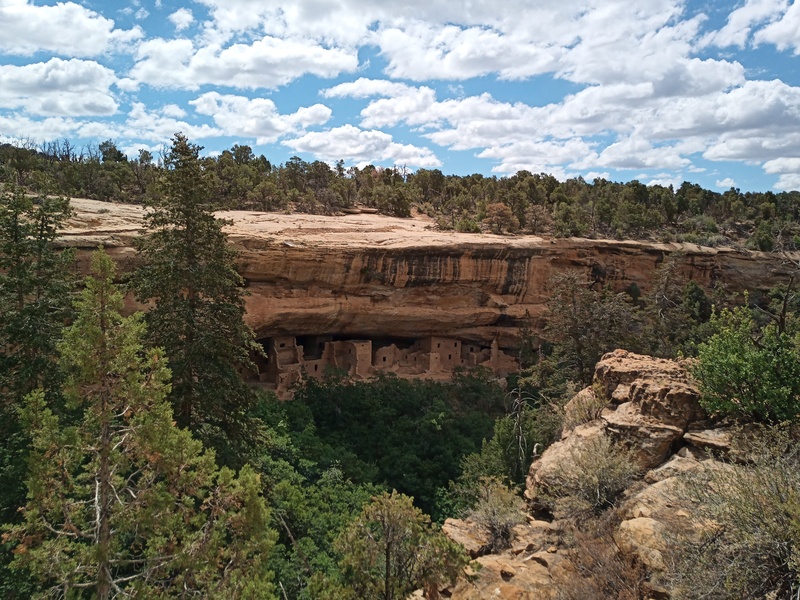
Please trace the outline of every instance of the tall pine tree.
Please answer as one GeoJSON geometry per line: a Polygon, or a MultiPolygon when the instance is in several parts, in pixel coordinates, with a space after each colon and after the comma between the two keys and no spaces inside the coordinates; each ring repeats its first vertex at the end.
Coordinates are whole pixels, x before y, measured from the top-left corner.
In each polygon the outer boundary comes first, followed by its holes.
{"type": "Polygon", "coordinates": [[[71,309],[70,293],[74,286],[73,267],[75,254],[70,251],[57,252],[53,245],[58,229],[70,213],[69,203],[66,199],[41,197],[35,200],[25,194],[23,188],[13,187],[0,195],[0,390],[4,407],[21,401],[23,397],[37,387],[43,387],[48,394],[59,392],[59,372],[55,367],[56,343],[71,309]]]}
{"type": "Polygon", "coordinates": [[[261,496],[258,476],[246,466],[237,477],[228,468],[217,469],[213,453],[206,453],[188,431],[175,427],[167,398],[169,373],[161,349],[143,350],[144,323],[138,315],[122,318],[122,297],[113,284],[114,266],[109,257],[100,251],[93,258],[94,277],[89,278],[77,307],[78,317],[60,345],[61,364],[66,373],[65,395],[70,404],[83,413],[77,425],[64,425],[45,404],[41,391],[30,394],[23,414],[33,437],[28,484],[28,502],[22,510],[23,523],[10,528],[4,538],[16,544],[14,567],[28,569],[43,588],[45,597],[84,598],[136,597],[273,598],[267,561],[275,536],[268,526],[268,512],[261,496]]]}
{"type": "MultiPolygon", "coordinates": [[[[69,213],[69,205],[66,199],[42,197],[34,199],[17,186],[8,186],[0,195],[0,524],[20,520],[16,509],[25,501],[24,478],[30,439],[19,421],[17,410],[28,393],[41,386],[49,404],[59,405],[61,378],[57,363],[56,345],[62,330],[71,313],[71,294],[74,283],[73,271],[74,255],[71,251],[57,251],[53,244],[57,231],[69,213]]],[[[4,550],[0,556],[0,598],[22,598],[30,596],[22,577],[10,574],[6,569],[11,555],[4,550]]]]}
{"type": "Polygon", "coordinates": [[[166,170],[159,199],[152,204],[146,218],[147,235],[140,240],[138,247],[144,265],[132,276],[138,299],[153,306],[146,316],[151,344],[165,348],[173,375],[171,398],[178,424],[189,428],[207,443],[221,450],[232,445],[240,450],[250,431],[247,412],[254,399],[253,391],[242,380],[241,371],[253,367],[249,352],[257,350],[252,330],[244,323],[244,282],[235,269],[236,252],[228,245],[223,227],[227,222],[216,218],[208,177],[199,157],[200,147],[189,142],[185,136],[177,134],[165,159],[166,170]]]}

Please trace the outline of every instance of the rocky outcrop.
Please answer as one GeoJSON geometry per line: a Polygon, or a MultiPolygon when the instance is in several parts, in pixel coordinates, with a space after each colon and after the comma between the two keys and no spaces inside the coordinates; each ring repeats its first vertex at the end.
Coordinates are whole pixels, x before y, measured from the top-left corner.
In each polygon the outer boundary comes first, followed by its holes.
{"type": "MultiPolygon", "coordinates": [[[[548,298],[547,283],[553,274],[569,269],[579,269],[595,280],[623,289],[633,283],[646,292],[654,272],[668,255],[679,252],[681,273],[707,287],[722,281],[731,290],[768,287],[786,278],[788,269],[776,255],[725,248],[709,248],[692,245],[580,239],[545,239],[534,236],[501,236],[437,231],[427,219],[397,219],[368,213],[334,217],[236,211],[219,214],[233,222],[227,229],[231,243],[240,250],[240,270],[248,285],[247,318],[259,337],[338,335],[351,339],[389,337],[416,339],[440,336],[489,345],[495,340],[501,349],[516,347],[520,323],[528,312],[536,329],[548,298]]],[[[86,270],[89,252],[102,243],[124,270],[131,268],[136,258],[131,244],[141,229],[142,207],[75,199],[72,203],[75,213],[61,237],[61,244],[78,247],[86,270]]]]}
{"type": "MultiPolygon", "coordinates": [[[[594,576],[601,580],[610,573],[622,579],[628,576],[646,598],[668,598],[670,593],[659,584],[659,576],[666,568],[677,539],[695,539],[709,524],[696,521],[692,506],[681,492],[684,475],[695,470],[728,468],[711,457],[710,451],[724,451],[730,448],[730,430],[712,428],[698,402],[699,394],[689,374],[690,362],[658,359],[618,350],[604,356],[596,367],[593,386],[578,393],[566,407],[572,419],[589,414],[587,423],[575,423],[531,465],[526,494],[535,509],[541,494],[557,486],[579,451],[604,437],[618,447],[628,448],[642,475],[622,494],[612,515],[604,521],[584,523],[578,530],[602,530],[602,534],[590,535],[578,543],[593,544],[590,550],[575,545],[575,530],[571,519],[530,527],[543,521],[531,521],[517,533],[511,549],[499,555],[484,555],[478,559],[483,567],[471,581],[464,580],[448,591],[454,599],[480,598],[556,598],[571,590],[567,598],[580,597],[574,590],[582,590],[583,597],[597,597],[602,586],[591,581],[594,576]]],[[[472,541],[473,548],[480,548],[480,533],[463,526],[455,529],[472,541]]]]}

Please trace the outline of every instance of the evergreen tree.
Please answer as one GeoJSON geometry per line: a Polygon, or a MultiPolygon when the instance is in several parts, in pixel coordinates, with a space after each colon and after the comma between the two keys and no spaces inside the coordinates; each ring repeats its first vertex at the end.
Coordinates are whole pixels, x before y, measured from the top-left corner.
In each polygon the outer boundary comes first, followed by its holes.
{"type": "Polygon", "coordinates": [[[235,269],[236,252],[228,246],[223,227],[227,222],[216,218],[206,172],[199,157],[200,147],[189,142],[185,136],[177,134],[165,159],[167,170],[164,174],[160,199],[155,201],[146,217],[147,236],[141,239],[138,248],[144,264],[132,277],[138,299],[153,304],[146,317],[151,345],[165,348],[173,376],[171,398],[178,424],[198,434],[204,442],[221,449],[231,443],[241,446],[242,440],[249,432],[247,412],[254,399],[252,391],[242,379],[241,371],[253,367],[249,353],[257,349],[252,331],[244,323],[244,282],[235,269]]]}
{"type": "Polygon", "coordinates": [[[167,398],[169,373],[161,349],[143,350],[144,323],[138,316],[121,318],[122,296],[113,285],[114,263],[101,251],[93,256],[93,272],[77,305],[78,316],[59,347],[66,376],[65,394],[69,403],[84,414],[77,425],[65,427],[46,405],[41,391],[30,395],[23,413],[33,438],[28,485],[28,503],[22,510],[24,523],[10,527],[5,540],[16,542],[14,568],[27,568],[42,585],[46,596],[107,598],[122,595],[145,598],[161,598],[201,594],[207,598],[272,598],[266,560],[275,536],[267,527],[268,513],[259,492],[259,479],[248,466],[237,477],[227,468],[217,470],[214,457],[187,431],[175,427],[167,398]]]}
{"type": "Polygon", "coordinates": [[[452,541],[431,525],[430,518],[413,505],[413,498],[394,492],[376,497],[338,538],[337,546],[343,557],[341,564],[346,583],[340,592],[341,597],[357,599],[402,600],[417,588],[424,588],[429,597],[443,584],[455,582],[469,561],[462,547],[452,541]]]}
{"type": "Polygon", "coordinates": [[[60,198],[38,198],[35,202],[19,187],[13,187],[0,196],[0,308],[0,391],[4,411],[37,387],[43,387],[47,394],[56,393],[59,387],[58,370],[55,366],[56,342],[70,312],[70,295],[74,282],[71,272],[74,256],[71,251],[57,252],[53,246],[57,231],[70,212],[68,200],[60,198]]]}
{"type": "MultiPolygon", "coordinates": [[[[28,393],[41,386],[50,405],[58,405],[61,379],[56,362],[56,343],[70,312],[70,295],[73,285],[71,271],[74,255],[69,251],[56,252],[52,243],[61,224],[69,213],[69,205],[65,199],[43,198],[31,199],[21,187],[9,186],[0,196],[0,523],[18,522],[19,516],[16,509],[25,501],[24,477],[30,440],[20,423],[16,409],[28,393]]],[[[4,551],[0,560],[0,596],[7,598],[23,598],[29,596],[23,576],[10,574],[6,570],[10,555],[4,551]]]]}

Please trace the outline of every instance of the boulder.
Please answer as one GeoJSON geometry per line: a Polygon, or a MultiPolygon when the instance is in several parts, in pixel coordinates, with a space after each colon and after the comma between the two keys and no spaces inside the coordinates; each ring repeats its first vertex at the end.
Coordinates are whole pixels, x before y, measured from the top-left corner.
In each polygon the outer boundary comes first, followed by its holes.
{"type": "Polygon", "coordinates": [[[669,424],[642,413],[640,405],[633,402],[626,402],[613,411],[605,411],[602,418],[607,434],[620,443],[633,450],[635,458],[642,469],[648,469],[661,465],[669,455],[676,441],[681,439],[684,431],[680,428],[669,424]]]}
{"type": "Polygon", "coordinates": [[[462,579],[453,587],[447,590],[446,594],[454,600],[545,600],[557,598],[558,594],[553,584],[553,579],[547,567],[529,557],[516,557],[505,555],[491,555],[481,557],[476,560],[480,567],[474,580],[462,579]]]}
{"type": "Polygon", "coordinates": [[[651,570],[664,571],[666,567],[663,554],[666,550],[666,543],[664,537],[665,526],[661,522],[649,517],[636,517],[622,522],[613,535],[615,541],[621,552],[630,555],[636,555],[642,563],[651,570]]]}
{"type": "Polygon", "coordinates": [[[447,518],[442,526],[442,532],[446,535],[453,541],[461,545],[473,559],[479,557],[487,552],[487,546],[489,538],[485,530],[470,520],[466,520],[447,518]]]}
{"type": "Polygon", "coordinates": [[[616,405],[631,403],[640,413],[656,422],[686,430],[689,424],[703,419],[706,415],[699,403],[700,394],[688,370],[689,362],[655,358],[622,350],[616,350],[603,356],[595,369],[595,387],[603,391],[607,397],[616,405]]]}
{"type": "Polygon", "coordinates": [[[565,469],[571,464],[574,454],[588,443],[605,435],[605,428],[603,423],[598,420],[593,422],[577,426],[565,437],[548,447],[539,459],[533,462],[528,475],[525,494],[528,499],[535,502],[538,495],[554,485],[560,480],[565,469]]]}

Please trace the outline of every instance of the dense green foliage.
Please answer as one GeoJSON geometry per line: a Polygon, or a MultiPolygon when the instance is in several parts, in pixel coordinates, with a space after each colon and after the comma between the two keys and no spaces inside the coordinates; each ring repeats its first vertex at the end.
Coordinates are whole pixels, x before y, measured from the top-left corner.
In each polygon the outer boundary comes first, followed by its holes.
{"type": "Polygon", "coordinates": [[[491,435],[494,418],[503,412],[503,392],[496,384],[479,373],[461,375],[451,383],[422,380],[406,380],[391,376],[382,376],[371,382],[350,381],[333,373],[321,382],[310,379],[295,391],[294,398],[285,405],[295,445],[309,458],[323,467],[337,466],[346,477],[358,482],[385,484],[414,497],[419,506],[429,512],[434,511],[438,489],[457,476],[461,457],[480,448],[482,440],[491,435]]]}
{"type": "MultiPolygon", "coordinates": [[[[256,157],[249,146],[235,145],[218,156],[199,159],[211,196],[223,207],[267,211],[286,210],[328,214],[360,204],[396,216],[409,216],[413,207],[435,219],[440,228],[471,232],[483,229],[500,233],[528,232],[564,236],[643,238],[713,245],[744,244],[753,249],[766,251],[797,247],[799,238],[800,191],[751,193],[732,188],[721,194],[684,181],[677,189],[656,184],[648,186],[635,180],[622,184],[598,178],[589,183],[580,177],[559,181],[551,175],[521,171],[510,177],[449,176],[436,169],[408,170],[370,166],[345,168],[342,160],[333,167],[321,161],[306,162],[297,156],[280,165],[273,165],[264,155],[256,157]]],[[[0,145],[0,180],[39,190],[47,187],[65,195],[121,202],[152,202],[163,194],[160,182],[169,169],[169,161],[158,161],[145,149],[133,160],[123,155],[111,140],[77,149],[66,140],[46,143],[40,147],[0,145]]]]}
{"type": "MultiPolygon", "coordinates": [[[[521,369],[520,386],[535,399],[534,405],[546,405],[564,394],[570,381],[582,386],[591,384],[595,365],[603,354],[618,348],[664,357],[674,357],[680,353],[689,356],[697,354],[697,344],[713,333],[709,323],[712,301],[698,284],[679,275],[677,271],[677,256],[664,261],[654,273],[651,281],[641,282],[648,287],[648,293],[643,295],[635,283],[623,291],[616,291],[608,285],[605,274],[598,269],[590,274],[578,271],[562,271],[549,280],[549,295],[544,322],[543,340],[536,340],[526,327],[520,328],[523,338],[519,353],[521,369]]],[[[730,302],[723,289],[713,289],[712,298],[720,305],[730,302]]]]}
{"type": "MultiPolygon", "coordinates": [[[[17,186],[9,186],[0,193],[0,441],[0,524],[19,520],[17,509],[25,500],[25,480],[27,455],[30,442],[29,434],[20,422],[16,408],[28,393],[40,387],[50,403],[59,407],[61,378],[57,363],[56,343],[71,312],[71,293],[74,282],[71,265],[75,256],[70,252],[57,253],[52,246],[57,230],[70,213],[66,199],[39,197],[34,199],[17,186]]],[[[7,598],[24,597],[28,593],[23,581],[6,571],[8,555],[4,553],[0,559],[0,595],[7,598]]]]}
{"type": "Polygon", "coordinates": [[[70,312],[70,293],[74,283],[71,265],[75,258],[72,252],[57,253],[52,247],[56,232],[70,213],[68,200],[61,198],[30,198],[22,188],[14,186],[3,192],[0,208],[0,304],[3,308],[0,318],[0,384],[3,406],[19,401],[29,392],[41,386],[50,394],[58,393],[59,378],[55,357],[55,343],[70,312]]]}
{"type": "Polygon", "coordinates": [[[46,404],[42,391],[30,394],[23,414],[33,439],[23,524],[12,526],[7,538],[17,542],[13,567],[27,567],[43,588],[44,597],[55,593],[71,598],[108,598],[122,594],[151,598],[182,597],[192,591],[209,598],[269,598],[271,575],[265,566],[274,539],[267,528],[268,514],[259,490],[258,476],[247,466],[236,478],[230,470],[216,467],[213,453],[203,453],[201,444],[173,423],[171,407],[166,400],[170,378],[161,349],[143,351],[144,326],[140,316],[121,318],[122,296],[113,286],[114,265],[104,253],[95,253],[91,276],[77,306],[77,318],[59,346],[62,368],[66,373],[65,393],[69,403],[83,413],[76,425],[63,425],[46,404]]]}
{"type": "Polygon", "coordinates": [[[342,557],[341,561],[344,597],[353,599],[402,600],[416,589],[422,588],[429,594],[443,584],[454,582],[469,561],[464,549],[431,526],[430,519],[414,506],[412,498],[392,491],[374,498],[340,536],[336,543],[342,557]]]}
{"type": "Polygon", "coordinates": [[[165,158],[166,172],[161,182],[159,198],[152,203],[145,219],[148,234],[139,240],[138,247],[144,265],[131,278],[139,300],[153,304],[146,317],[151,345],[164,347],[172,374],[172,399],[178,425],[189,428],[205,442],[217,448],[225,459],[236,463],[229,447],[251,445],[253,425],[247,420],[247,411],[254,401],[253,393],[242,379],[241,371],[252,366],[249,353],[257,350],[252,331],[243,323],[244,307],[243,282],[235,267],[235,256],[222,229],[226,223],[214,217],[214,204],[210,184],[199,157],[200,148],[178,134],[165,158]]]}
{"type": "Polygon", "coordinates": [[[713,323],[717,331],[710,339],[699,347],[699,361],[694,371],[700,385],[703,406],[710,412],[754,418],[761,421],[779,422],[794,419],[800,412],[800,350],[797,337],[774,323],[758,328],[748,308],[741,307],[733,310],[725,310],[714,316],[713,323]]]}

